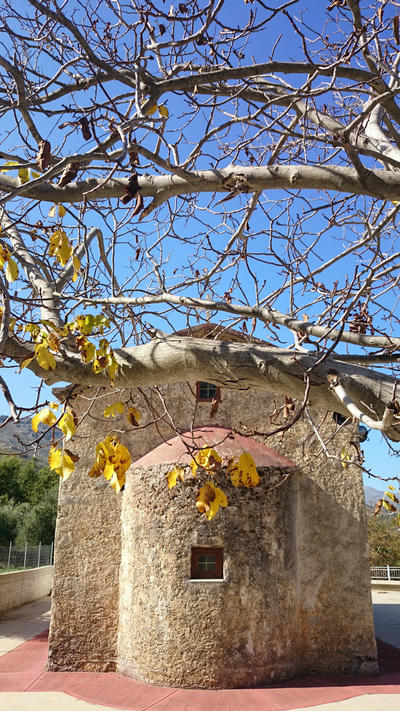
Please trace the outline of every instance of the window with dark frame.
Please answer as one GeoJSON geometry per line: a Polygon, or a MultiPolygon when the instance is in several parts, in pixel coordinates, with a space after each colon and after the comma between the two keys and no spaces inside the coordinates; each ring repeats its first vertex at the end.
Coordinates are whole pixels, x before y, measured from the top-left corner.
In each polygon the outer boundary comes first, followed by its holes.
{"type": "Polygon", "coordinates": [[[191,564],[191,579],[223,579],[223,547],[192,547],[191,564]]]}
{"type": "Polygon", "coordinates": [[[221,399],[220,388],[212,383],[198,381],[196,384],[196,397],[198,402],[210,402],[215,399],[219,402],[221,399]]]}

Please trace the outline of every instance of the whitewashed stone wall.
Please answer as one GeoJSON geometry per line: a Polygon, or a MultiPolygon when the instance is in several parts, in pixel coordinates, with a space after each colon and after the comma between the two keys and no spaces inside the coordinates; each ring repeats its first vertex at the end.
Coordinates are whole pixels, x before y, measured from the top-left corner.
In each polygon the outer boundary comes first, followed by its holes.
{"type": "Polygon", "coordinates": [[[22,571],[18,571],[0,574],[0,612],[12,609],[50,594],[52,586],[53,572],[53,566],[45,566],[22,571]]]}

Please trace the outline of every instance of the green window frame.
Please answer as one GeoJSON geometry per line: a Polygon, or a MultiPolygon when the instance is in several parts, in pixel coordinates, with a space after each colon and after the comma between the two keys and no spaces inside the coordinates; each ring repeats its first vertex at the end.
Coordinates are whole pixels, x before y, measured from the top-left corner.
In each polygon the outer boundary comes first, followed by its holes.
{"type": "Polygon", "coordinates": [[[202,381],[197,381],[196,386],[196,398],[198,402],[211,402],[215,399],[219,402],[221,399],[220,388],[214,384],[202,381]]]}

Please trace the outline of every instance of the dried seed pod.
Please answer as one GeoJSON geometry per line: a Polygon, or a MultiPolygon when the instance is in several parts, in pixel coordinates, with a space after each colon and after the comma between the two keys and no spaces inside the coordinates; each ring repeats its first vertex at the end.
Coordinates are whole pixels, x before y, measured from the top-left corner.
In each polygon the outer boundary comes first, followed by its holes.
{"type": "Polygon", "coordinates": [[[399,16],[395,14],[392,21],[393,33],[396,44],[400,44],[399,23],[399,16]]]}
{"type": "Polygon", "coordinates": [[[63,187],[73,181],[77,175],[79,170],[79,166],[78,162],[73,164],[68,164],[64,170],[62,174],[58,183],[58,187],[63,187]]]}
{"type": "Polygon", "coordinates": [[[136,203],[135,207],[132,212],[131,216],[133,217],[140,213],[143,210],[144,206],[143,196],[140,193],[136,195],[136,203]]]}
{"type": "Polygon", "coordinates": [[[131,165],[133,169],[136,165],[139,165],[139,158],[137,152],[133,151],[129,153],[130,166],[131,165]]]}
{"type": "Polygon", "coordinates": [[[36,156],[36,164],[38,168],[41,172],[44,172],[48,166],[50,162],[51,152],[51,146],[49,141],[45,140],[40,140],[38,148],[38,152],[36,156]]]}
{"type": "Polygon", "coordinates": [[[125,189],[127,194],[122,197],[121,200],[123,204],[126,204],[132,200],[136,195],[139,189],[138,178],[137,173],[132,173],[129,178],[128,183],[125,189]]]}
{"type": "Polygon", "coordinates": [[[92,137],[92,135],[88,120],[86,117],[81,117],[83,118],[79,119],[79,123],[81,127],[82,135],[85,140],[90,140],[92,137]]]}

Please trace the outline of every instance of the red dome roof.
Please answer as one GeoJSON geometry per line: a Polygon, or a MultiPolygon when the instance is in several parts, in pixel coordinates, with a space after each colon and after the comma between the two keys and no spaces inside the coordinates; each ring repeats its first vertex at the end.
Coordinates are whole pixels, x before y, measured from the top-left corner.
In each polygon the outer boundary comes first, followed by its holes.
{"type": "Polygon", "coordinates": [[[189,464],[192,458],[186,447],[185,443],[191,448],[213,447],[222,458],[237,457],[244,452],[250,452],[255,462],[256,466],[280,468],[295,467],[293,463],[282,455],[250,437],[235,434],[227,428],[215,426],[207,426],[196,428],[191,432],[186,432],[163,443],[134,462],[134,466],[144,468],[162,464],[189,464]]]}

